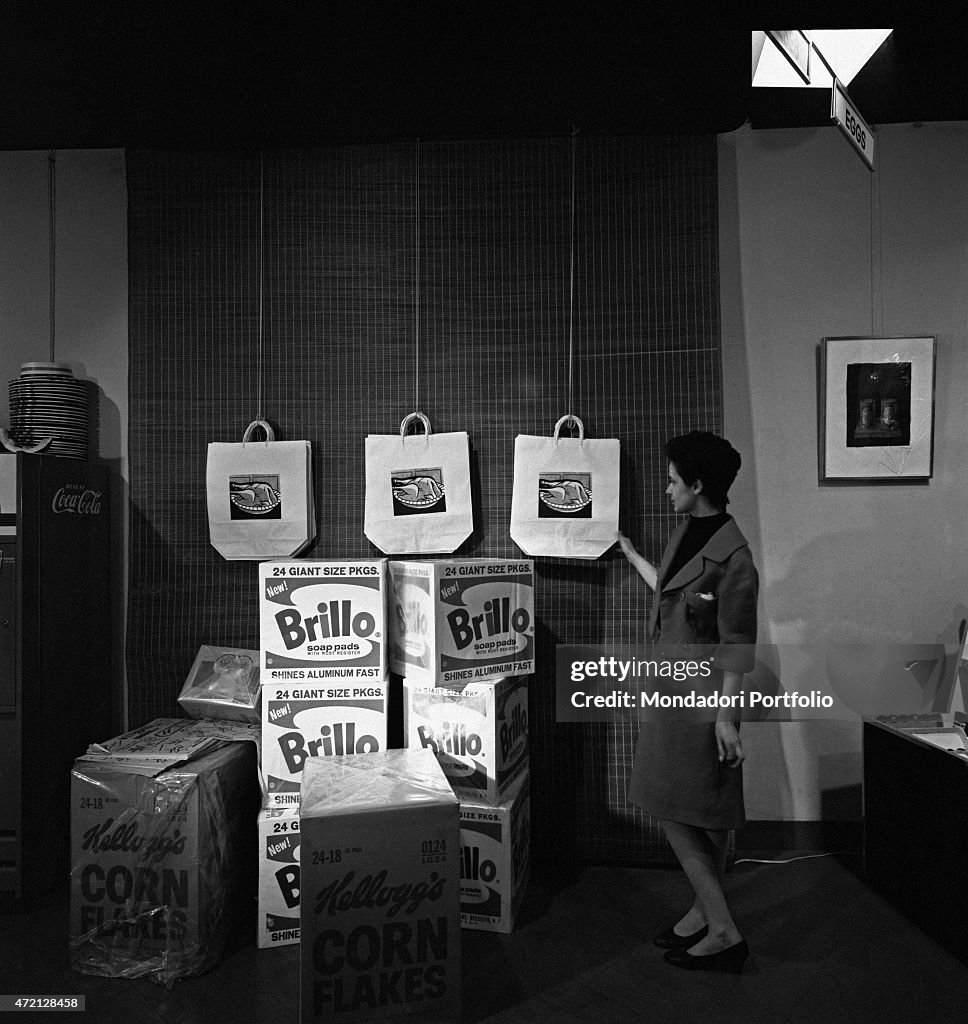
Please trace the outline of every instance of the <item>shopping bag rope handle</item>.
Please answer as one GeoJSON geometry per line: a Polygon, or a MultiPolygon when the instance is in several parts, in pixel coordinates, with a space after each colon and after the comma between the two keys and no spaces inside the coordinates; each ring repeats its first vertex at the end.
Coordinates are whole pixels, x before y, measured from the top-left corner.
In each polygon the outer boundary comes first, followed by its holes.
{"type": "Polygon", "coordinates": [[[577,427],[579,434],[578,439],[580,444],[583,444],[584,438],[584,430],[582,422],[579,418],[571,414],[566,414],[559,419],[556,424],[554,430],[554,443],[558,444],[560,430],[566,424],[577,427]]]}
{"type": "Polygon", "coordinates": [[[432,432],[430,423],[428,417],[420,411],[413,412],[404,417],[401,423],[400,430],[401,442],[404,443],[407,429],[413,421],[418,420],[422,423],[426,439],[429,444],[429,437],[432,432]]]}
{"type": "Polygon", "coordinates": [[[273,429],[269,423],[262,419],[256,419],[249,424],[244,433],[243,438],[243,445],[251,440],[251,436],[257,428],[261,427],[265,433],[265,445],[275,440],[273,429]]]}

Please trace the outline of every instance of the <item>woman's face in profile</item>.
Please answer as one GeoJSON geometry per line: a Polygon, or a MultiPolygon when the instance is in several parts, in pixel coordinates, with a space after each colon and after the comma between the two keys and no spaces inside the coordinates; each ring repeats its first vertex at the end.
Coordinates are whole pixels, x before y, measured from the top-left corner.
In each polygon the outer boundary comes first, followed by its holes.
{"type": "Polygon", "coordinates": [[[686,484],[678,473],[674,463],[669,462],[668,475],[669,482],[665,492],[670,498],[675,512],[681,514],[689,513],[694,507],[698,498],[698,481],[692,485],[686,484]]]}

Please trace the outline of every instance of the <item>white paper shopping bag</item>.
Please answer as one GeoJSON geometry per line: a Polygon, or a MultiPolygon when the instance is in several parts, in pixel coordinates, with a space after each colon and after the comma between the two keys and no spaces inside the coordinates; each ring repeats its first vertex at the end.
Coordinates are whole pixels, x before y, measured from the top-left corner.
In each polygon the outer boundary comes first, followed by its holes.
{"type": "Polygon", "coordinates": [[[256,560],[291,557],[303,549],[315,538],[316,528],[311,469],[311,444],[305,440],[275,441],[272,427],[263,420],[255,420],[247,427],[241,443],[209,443],[206,479],[210,537],[211,543],[226,560],[256,560]],[[260,427],[265,431],[265,441],[252,440],[253,433],[260,427]]]}
{"type": "Polygon", "coordinates": [[[368,435],[365,440],[366,479],[364,532],[368,539],[386,555],[451,553],[474,531],[469,458],[469,440],[466,432],[432,433],[428,417],[416,411],[403,418],[399,435],[368,435]],[[407,434],[407,428],[416,421],[423,425],[423,434],[407,434]]]}
{"type": "Polygon", "coordinates": [[[564,416],[556,423],[553,437],[518,435],[515,441],[510,536],[528,555],[584,559],[596,559],[614,544],[618,527],[620,442],[616,439],[585,439],[582,422],[575,416],[564,416]],[[579,437],[560,437],[560,431],[567,422],[578,428],[579,437]]]}

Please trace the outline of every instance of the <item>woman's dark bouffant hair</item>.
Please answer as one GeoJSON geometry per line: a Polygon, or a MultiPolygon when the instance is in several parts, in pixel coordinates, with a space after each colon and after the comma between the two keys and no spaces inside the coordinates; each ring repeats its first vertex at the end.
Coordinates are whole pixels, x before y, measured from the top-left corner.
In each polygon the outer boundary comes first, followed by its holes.
{"type": "Polygon", "coordinates": [[[727,440],[712,433],[694,430],[689,433],[672,438],[666,443],[665,454],[685,483],[692,486],[698,479],[703,483],[702,492],[714,507],[725,508],[728,502],[727,493],[741,466],[741,456],[727,440]]]}

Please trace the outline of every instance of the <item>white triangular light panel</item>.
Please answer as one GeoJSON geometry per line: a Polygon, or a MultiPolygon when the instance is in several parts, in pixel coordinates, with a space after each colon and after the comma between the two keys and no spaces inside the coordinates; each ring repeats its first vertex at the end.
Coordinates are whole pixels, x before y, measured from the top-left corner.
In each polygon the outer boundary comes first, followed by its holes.
{"type": "Polygon", "coordinates": [[[815,52],[811,54],[809,87],[796,73],[786,58],[763,31],[753,31],[752,36],[753,70],[752,83],[754,87],[809,88],[831,89],[832,79],[824,61],[832,67],[841,83],[846,86],[864,66],[891,33],[893,29],[805,29],[801,30],[825,59],[820,59],[815,52]]]}

